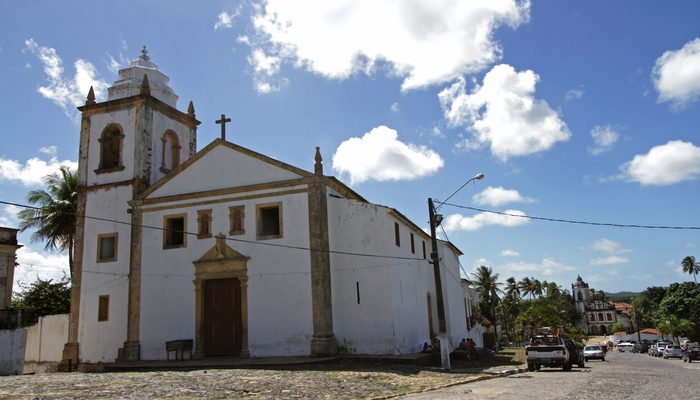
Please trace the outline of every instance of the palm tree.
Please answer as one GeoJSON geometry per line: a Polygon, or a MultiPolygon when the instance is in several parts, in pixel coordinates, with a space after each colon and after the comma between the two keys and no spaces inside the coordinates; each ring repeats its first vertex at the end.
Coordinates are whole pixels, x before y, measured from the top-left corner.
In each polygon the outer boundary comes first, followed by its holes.
{"type": "Polygon", "coordinates": [[[76,173],[66,166],[61,166],[58,173],[50,174],[44,178],[45,189],[29,191],[27,200],[38,207],[23,209],[19,214],[21,231],[31,228],[35,230],[30,237],[33,242],[46,241],[45,249],[54,251],[58,250],[62,252],[68,251],[69,265],[72,279],[73,269],[73,251],[75,243],[75,234],[77,215],[77,190],[78,182],[76,173]]]}
{"type": "Polygon", "coordinates": [[[499,273],[493,273],[492,268],[481,265],[473,275],[472,281],[475,286],[477,291],[480,294],[481,302],[487,307],[494,326],[495,335],[496,341],[498,337],[497,332],[497,325],[495,309],[499,299],[498,294],[501,291],[499,286],[503,285],[499,282],[498,283],[499,273]]]}
{"type": "Polygon", "coordinates": [[[696,277],[699,272],[700,274],[700,263],[696,262],[694,256],[688,256],[683,259],[681,264],[683,271],[692,275],[696,284],[697,284],[697,279],[696,277]]]}
{"type": "Polygon", "coordinates": [[[532,300],[532,295],[534,290],[533,281],[533,280],[528,277],[523,277],[519,283],[520,287],[521,287],[522,293],[525,296],[529,295],[530,296],[530,300],[532,300]]]}
{"type": "Polygon", "coordinates": [[[506,294],[511,297],[517,300],[520,296],[520,288],[517,282],[514,277],[511,277],[506,280],[506,294]]]}
{"type": "Polygon", "coordinates": [[[542,282],[536,279],[533,279],[532,282],[533,288],[533,292],[537,297],[541,297],[543,293],[543,286],[542,282]]]}

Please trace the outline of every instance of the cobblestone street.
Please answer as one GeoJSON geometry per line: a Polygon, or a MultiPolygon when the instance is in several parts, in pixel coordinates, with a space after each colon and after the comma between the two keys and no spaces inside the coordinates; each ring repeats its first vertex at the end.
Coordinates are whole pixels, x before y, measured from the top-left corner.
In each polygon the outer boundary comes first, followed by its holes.
{"type": "Polygon", "coordinates": [[[408,393],[414,393],[461,383],[493,377],[495,373],[519,366],[492,360],[476,365],[457,365],[449,374],[433,368],[404,365],[392,365],[345,362],[312,366],[303,366],[257,369],[206,369],[190,371],[125,372],[121,373],[56,373],[0,377],[0,399],[70,399],[106,398],[129,399],[164,398],[173,399],[196,398],[210,398],[214,399],[239,398],[272,399],[276,398],[319,399],[385,398],[408,393]]]}

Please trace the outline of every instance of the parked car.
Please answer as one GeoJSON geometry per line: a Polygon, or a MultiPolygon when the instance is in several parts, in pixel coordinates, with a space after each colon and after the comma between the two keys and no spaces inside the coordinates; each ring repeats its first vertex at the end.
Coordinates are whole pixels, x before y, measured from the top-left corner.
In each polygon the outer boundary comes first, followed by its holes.
{"type": "Polygon", "coordinates": [[[573,340],[569,339],[564,339],[565,346],[569,352],[570,356],[570,363],[575,364],[580,368],[585,368],[585,361],[583,353],[582,348],[576,344],[573,340]]]}
{"type": "Polygon", "coordinates": [[[663,351],[666,346],[670,344],[671,343],[659,342],[652,346],[650,351],[650,355],[657,357],[659,357],[663,356],[663,351]]]}
{"type": "Polygon", "coordinates": [[[669,345],[664,348],[663,353],[663,357],[664,359],[673,358],[677,358],[681,359],[683,355],[683,350],[677,345],[669,345]]]}
{"type": "Polygon", "coordinates": [[[617,343],[617,351],[620,352],[631,352],[633,349],[635,344],[628,342],[617,343]]]}
{"type": "Polygon", "coordinates": [[[641,345],[639,344],[634,344],[632,349],[631,352],[634,353],[641,353],[641,345]]]}
{"type": "Polygon", "coordinates": [[[649,343],[645,342],[641,342],[643,343],[639,344],[640,348],[639,349],[639,353],[647,353],[650,346],[649,343]]]}
{"type": "Polygon", "coordinates": [[[691,362],[694,360],[700,360],[700,346],[695,346],[689,345],[685,351],[683,353],[682,360],[685,362],[691,362]]]}
{"type": "Polygon", "coordinates": [[[584,347],[583,352],[584,360],[587,361],[593,359],[599,359],[605,362],[605,352],[601,346],[595,345],[589,345],[584,347]]]}

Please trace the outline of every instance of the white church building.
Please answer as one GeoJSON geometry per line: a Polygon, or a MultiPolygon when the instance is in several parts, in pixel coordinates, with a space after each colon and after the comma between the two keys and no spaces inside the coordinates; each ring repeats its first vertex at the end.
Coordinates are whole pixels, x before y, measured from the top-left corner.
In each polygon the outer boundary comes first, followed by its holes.
{"type": "MultiPolygon", "coordinates": [[[[320,150],[316,147],[313,171],[295,167],[225,140],[225,118],[222,114],[222,136],[197,152],[197,121],[191,101],[186,113],[175,108],[178,98],[144,49],[139,59],[122,69],[105,102],[96,102],[92,88],[81,111],[78,220],[69,337],[63,352],[64,363],[93,363],[120,360],[166,360],[166,341],[192,338],[195,357],[220,356],[248,357],[337,354],[401,354],[417,352],[438,330],[437,306],[429,235],[394,208],[370,203],[335,177],[324,175],[320,150]]],[[[460,278],[458,258],[462,252],[449,242],[438,241],[448,338],[456,345],[462,337],[476,336],[469,322],[474,296],[460,278]]]]}

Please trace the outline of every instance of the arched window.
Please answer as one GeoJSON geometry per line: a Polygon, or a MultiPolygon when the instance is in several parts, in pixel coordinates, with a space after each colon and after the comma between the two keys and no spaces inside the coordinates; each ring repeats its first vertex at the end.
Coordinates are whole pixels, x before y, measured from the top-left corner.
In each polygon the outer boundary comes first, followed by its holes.
{"type": "Polygon", "coordinates": [[[578,301],[583,301],[583,297],[581,292],[579,291],[577,294],[578,301]]]}
{"type": "Polygon", "coordinates": [[[122,162],[122,144],[124,135],[123,134],[120,126],[116,124],[110,124],[104,130],[99,140],[100,146],[100,159],[99,170],[111,170],[123,167],[122,162]]]}
{"type": "Polygon", "coordinates": [[[171,130],[167,130],[164,134],[161,140],[162,142],[162,158],[161,167],[162,171],[167,173],[179,165],[179,160],[180,146],[178,136],[171,130]]]}

